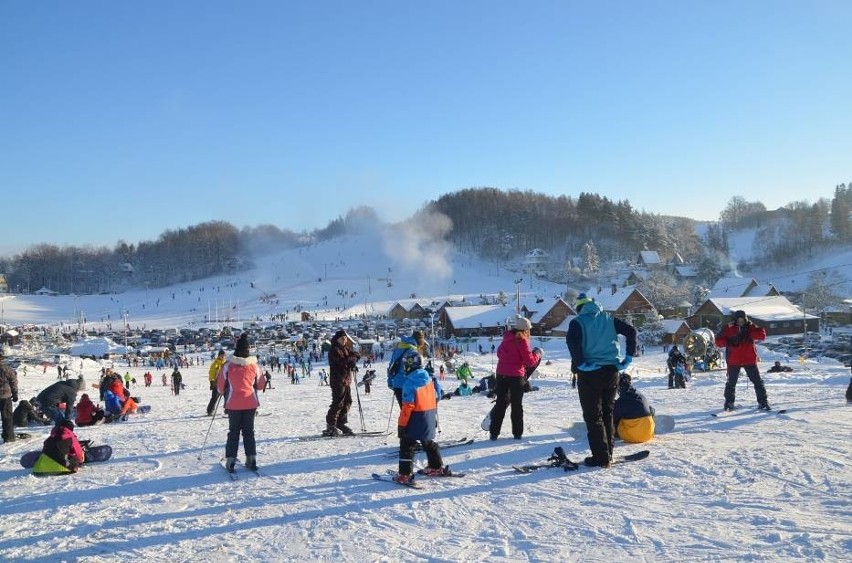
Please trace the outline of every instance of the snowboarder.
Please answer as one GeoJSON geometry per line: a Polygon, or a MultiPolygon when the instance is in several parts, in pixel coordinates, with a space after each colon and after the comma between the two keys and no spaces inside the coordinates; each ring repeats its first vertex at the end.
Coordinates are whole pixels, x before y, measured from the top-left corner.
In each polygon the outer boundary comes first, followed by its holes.
{"type": "Polygon", "coordinates": [[[257,392],[262,389],[264,384],[256,356],[250,355],[250,348],[247,333],[243,333],[238,340],[233,354],[218,373],[216,383],[217,391],[225,396],[225,408],[229,418],[229,428],[225,450],[225,468],[230,472],[234,472],[240,437],[242,435],[244,451],[246,457],[244,465],[251,470],[257,470],[255,433],[254,426],[256,411],[260,403],[257,392]]]}
{"type": "Polygon", "coordinates": [[[84,393],[76,407],[76,422],[77,426],[86,426],[93,425],[103,420],[105,416],[105,412],[91,401],[88,394],[84,393]]]}
{"type": "Polygon", "coordinates": [[[73,431],[74,425],[71,420],[66,419],[53,428],[49,437],[45,440],[42,453],[33,467],[33,474],[50,475],[56,475],[68,473],[76,473],[85,460],[82,447],[77,437],[73,431]]]}
{"type": "Polygon", "coordinates": [[[577,388],[584,419],[587,427],[589,445],[592,455],[585,458],[584,463],[589,466],[609,467],[611,463],[615,430],[613,416],[613,411],[619,375],[631,365],[637,346],[636,330],[633,326],[603,311],[595,300],[580,293],[575,303],[576,317],[570,321],[566,341],[571,357],[571,371],[578,376],[577,388]],[[626,354],[623,360],[619,359],[619,334],[626,338],[626,354]]]}
{"type": "Polygon", "coordinates": [[[13,422],[15,427],[28,427],[31,422],[46,425],[51,424],[51,421],[41,413],[36,410],[33,405],[35,398],[28,401],[25,399],[20,401],[13,414],[13,422]]]}
{"type": "Polygon", "coordinates": [[[774,365],[767,370],[768,373],[791,372],[794,370],[789,366],[782,366],[780,361],[775,361],[774,365]]]}
{"type": "Polygon", "coordinates": [[[490,440],[497,440],[507,408],[511,405],[511,413],[512,433],[515,440],[521,439],[524,431],[523,406],[522,402],[526,382],[526,368],[537,365],[540,360],[540,354],[536,355],[530,348],[529,342],[531,326],[530,320],[519,314],[504,333],[503,338],[497,350],[496,385],[496,403],[491,412],[491,420],[489,430],[490,440]]]}
{"type": "Polygon", "coordinates": [[[622,372],[619,377],[618,396],[614,404],[613,413],[613,419],[616,430],[616,435],[624,441],[630,443],[643,443],[652,439],[655,431],[654,410],[648,403],[646,398],[636,390],[632,383],[631,375],[622,372]]]}
{"type": "Polygon", "coordinates": [[[715,338],[715,343],[718,348],[726,347],[727,379],[724,394],[724,410],[728,411],[734,409],[736,386],[741,368],[743,369],[754,387],[759,410],[771,410],[769,404],[765,387],[757,366],[757,352],[755,342],[765,340],[767,330],[752,323],[743,310],[736,310],[732,319],[715,338]]]}
{"type": "Polygon", "coordinates": [[[456,372],[457,378],[463,383],[467,383],[472,376],[472,372],[468,362],[463,362],[456,372]]]}

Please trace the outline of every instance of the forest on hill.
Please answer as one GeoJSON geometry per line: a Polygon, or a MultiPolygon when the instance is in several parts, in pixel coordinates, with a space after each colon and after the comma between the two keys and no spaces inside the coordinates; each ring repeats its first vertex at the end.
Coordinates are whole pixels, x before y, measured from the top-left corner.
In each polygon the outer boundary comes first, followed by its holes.
{"type": "MultiPolygon", "coordinates": [[[[414,217],[441,214],[452,225],[445,237],[461,251],[490,260],[509,261],[537,247],[545,250],[564,264],[579,256],[593,269],[596,264],[631,260],[639,250],[655,250],[665,262],[679,258],[697,265],[706,279],[721,275],[728,253],[728,236],[737,229],[755,228],[759,251],[753,259],[759,263],[776,263],[852,241],[852,183],[836,185],[834,197],[813,202],[795,202],[776,210],[767,210],[763,204],[734,196],[720,215],[720,221],[705,226],[700,236],[696,221],[686,217],[665,216],[633,209],[628,200],[614,201],[593,193],[556,197],[528,191],[502,190],[487,187],[458,190],[426,203],[414,217]]],[[[155,240],[132,244],[120,239],[114,247],[64,246],[48,243],[36,244],[13,256],[0,258],[0,273],[5,275],[10,292],[32,292],[44,287],[60,293],[88,294],[120,291],[131,286],[161,287],[221,274],[250,264],[251,259],[275,251],[329,240],[369,225],[380,229],[381,221],[371,207],[354,208],[319,230],[298,233],[272,225],[238,228],[224,221],[212,221],[164,232],[155,240]]]]}

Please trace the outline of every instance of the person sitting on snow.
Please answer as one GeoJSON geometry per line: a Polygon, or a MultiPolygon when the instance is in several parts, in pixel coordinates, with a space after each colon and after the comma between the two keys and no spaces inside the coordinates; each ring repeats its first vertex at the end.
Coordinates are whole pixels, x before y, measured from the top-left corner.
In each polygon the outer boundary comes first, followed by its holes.
{"type": "Polygon", "coordinates": [[[84,393],[81,398],[76,407],[76,419],[75,419],[77,426],[89,426],[97,423],[104,419],[105,414],[104,410],[92,402],[88,394],[84,393]]]}
{"type": "Polygon", "coordinates": [[[615,402],[613,410],[613,418],[617,436],[627,443],[645,443],[653,438],[655,429],[654,410],[648,403],[646,398],[633,387],[631,376],[626,373],[620,373],[618,387],[618,397],[615,402]]]}
{"type": "Polygon", "coordinates": [[[774,365],[767,370],[767,372],[773,372],[771,373],[782,372],[792,372],[794,369],[789,366],[782,366],[779,361],[775,361],[774,365]]]}
{"type": "Polygon", "coordinates": [[[83,449],[77,437],[73,432],[74,426],[73,422],[66,419],[60,424],[54,427],[49,436],[44,442],[42,453],[37,460],[33,468],[33,473],[40,475],[56,475],[70,473],[76,473],[85,460],[83,449]]]}
{"type": "Polygon", "coordinates": [[[134,399],[130,397],[125,399],[111,390],[105,391],[105,403],[106,411],[105,422],[108,423],[118,419],[126,420],[128,414],[136,414],[138,406],[134,399]]]}
{"type": "Polygon", "coordinates": [[[25,399],[20,401],[13,413],[13,423],[15,427],[28,427],[32,423],[36,423],[44,425],[48,425],[52,423],[48,418],[34,407],[35,397],[28,401],[25,399]]]}

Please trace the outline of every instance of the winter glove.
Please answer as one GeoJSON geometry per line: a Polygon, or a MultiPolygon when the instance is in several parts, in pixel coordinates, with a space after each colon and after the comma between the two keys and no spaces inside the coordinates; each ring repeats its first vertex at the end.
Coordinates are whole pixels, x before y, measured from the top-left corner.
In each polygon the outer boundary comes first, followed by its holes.
{"type": "Polygon", "coordinates": [[[619,363],[618,366],[619,371],[624,371],[632,364],[633,358],[632,356],[628,355],[627,355],[622,362],[619,363]]]}
{"type": "Polygon", "coordinates": [[[17,394],[13,394],[12,397],[12,401],[14,402],[18,402],[19,400],[19,398],[17,394]]]}

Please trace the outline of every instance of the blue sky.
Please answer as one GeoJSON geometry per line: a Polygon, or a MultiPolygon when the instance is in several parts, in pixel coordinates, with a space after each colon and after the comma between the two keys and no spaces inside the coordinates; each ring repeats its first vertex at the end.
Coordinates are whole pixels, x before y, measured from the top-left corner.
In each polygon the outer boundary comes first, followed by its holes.
{"type": "Polygon", "coordinates": [[[440,2],[261,1],[31,2],[12,0],[0,4],[0,188],[3,194],[3,254],[37,243],[108,245],[156,239],[164,230],[221,218],[238,226],[270,224],[295,230],[319,228],[356,205],[371,205],[387,220],[406,217],[427,202],[462,188],[485,186],[573,196],[592,191],[651,212],[714,220],[736,194],[774,209],[790,202],[832,197],[836,183],[852,181],[852,1],[440,2]]]}

